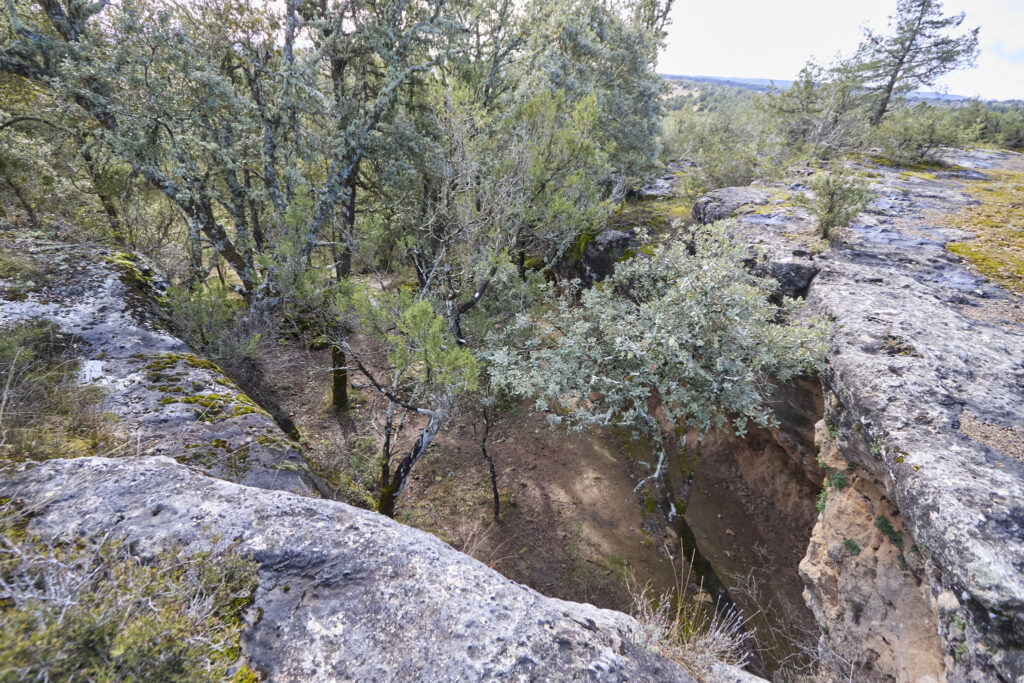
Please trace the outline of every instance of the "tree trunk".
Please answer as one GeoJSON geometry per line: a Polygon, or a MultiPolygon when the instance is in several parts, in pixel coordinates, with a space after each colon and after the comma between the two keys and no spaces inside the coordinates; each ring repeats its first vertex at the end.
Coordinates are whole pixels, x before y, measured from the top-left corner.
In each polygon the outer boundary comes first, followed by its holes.
{"type": "Polygon", "coordinates": [[[189,220],[189,228],[187,236],[188,270],[188,281],[187,286],[190,291],[205,281],[206,273],[203,261],[203,252],[200,235],[200,228],[197,222],[193,220],[189,220]]]}
{"type": "Polygon", "coordinates": [[[20,187],[5,171],[4,174],[4,180],[14,193],[19,202],[28,215],[31,224],[35,229],[40,227],[38,218],[31,203],[26,197],[20,187]]]}
{"type": "MultiPolygon", "coordinates": [[[[477,443],[481,451],[482,456],[488,464],[489,469],[493,500],[493,518],[495,522],[499,522],[500,512],[500,500],[496,480],[496,471],[492,455],[487,451],[487,442],[489,434],[490,424],[490,419],[486,409],[483,409],[482,414],[484,424],[484,428],[482,437],[477,443]]],[[[476,426],[474,423],[473,428],[475,437],[476,431],[476,426]]]]}
{"type": "Polygon", "coordinates": [[[442,426],[451,408],[449,399],[444,406],[438,409],[430,415],[427,425],[420,434],[410,452],[403,458],[386,483],[382,482],[381,490],[378,497],[377,511],[389,517],[394,517],[397,499],[402,490],[413,467],[422,457],[442,426]]]}
{"type": "Polygon", "coordinates": [[[883,95],[870,119],[870,125],[873,127],[879,125],[882,119],[887,112],[896,81],[894,76],[887,84],[883,95]]]}
{"type": "Polygon", "coordinates": [[[347,388],[348,383],[347,359],[343,348],[333,343],[331,347],[332,377],[332,408],[337,412],[347,411],[350,406],[347,388]]]}
{"type": "Polygon", "coordinates": [[[80,144],[82,157],[84,162],[95,192],[107,216],[111,235],[115,242],[119,244],[125,244],[125,236],[122,230],[122,224],[113,199],[107,191],[103,188],[101,176],[87,144],[80,144]]]}
{"type": "MultiPolygon", "coordinates": [[[[332,246],[332,254],[335,264],[336,282],[341,283],[351,275],[351,242],[354,226],[356,191],[355,176],[348,183],[342,205],[342,220],[336,240],[341,246],[332,246]]],[[[331,347],[332,405],[336,412],[349,410],[347,359],[345,351],[335,342],[331,347]]],[[[337,327],[332,332],[331,337],[342,337],[346,331],[337,327]]]]}
{"type": "Polygon", "coordinates": [[[451,326],[451,330],[458,346],[465,347],[466,343],[461,324],[461,319],[463,315],[476,306],[485,293],[489,285],[490,281],[494,276],[497,270],[497,265],[493,265],[487,276],[478,287],[471,298],[456,306],[452,316],[451,326]]]}

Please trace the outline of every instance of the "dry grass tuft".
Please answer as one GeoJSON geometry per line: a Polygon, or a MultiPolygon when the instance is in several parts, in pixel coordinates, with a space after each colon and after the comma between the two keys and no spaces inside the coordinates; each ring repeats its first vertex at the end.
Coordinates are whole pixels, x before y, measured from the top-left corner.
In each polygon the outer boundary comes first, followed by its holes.
{"type": "Polygon", "coordinates": [[[100,411],[99,404],[102,394],[96,387],[82,386],[78,383],[79,363],[71,358],[74,339],[58,331],[52,323],[36,321],[0,330],[0,459],[17,462],[101,455],[115,455],[127,449],[127,443],[111,418],[100,411]]]}
{"type": "Polygon", "coordinates": [[[0,669],[3,680],[100,681],[223,681],[232,673],[235,681],[256,681],[255,673],[239,662],[242,613],[251,603],[256,587],[256,564],[231,552],[216,557],[202,553],[189,556],[167,551],[146,562],[132,555],[129,545],[118,538],[78,539],[67,542],[44,541],[28,533],[32,512],[9,500],[0,502],[0,643],[0,669]]]}
{"type": "Polygon", "coordinates": [[[686,572],[677,574],[677,586],[658,595],[649,584],[640,590],[628,579],[634,598],[633,615],[638,625],[631,638],[635,644],[684,665],[696,678],[703,680],[712,675],[712,667],[722,663],[738,667],[746,666],[749,654],[748,635],[743,618],[733,609],[723,611],[699,597],[703,593],[699,588],[695,596],[689,589],[691,575],[689,565],[686,572]]]}

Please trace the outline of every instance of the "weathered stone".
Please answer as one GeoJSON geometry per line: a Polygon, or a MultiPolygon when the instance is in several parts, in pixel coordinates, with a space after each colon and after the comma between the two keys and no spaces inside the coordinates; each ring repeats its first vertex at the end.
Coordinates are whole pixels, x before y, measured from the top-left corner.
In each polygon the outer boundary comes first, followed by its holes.
{"type": "MultiPolygon", "coordinates": [[[[100,534],[124,535],[138,555],[148,557],[176,543],[188,553],[232,546],[258,564],[259,586],[243,632],[242,651],[252,667],[266,673],[270,681],[474,681],[478,680],[625,681],[694,681],[682,666],[637,647],[629,640],[637,622],[621,613],[545,597],[506,578],[428,534],[341,503],[246,487],[205,476],[162,456],[145,458],[56,460],[11,474],[0,485],[0,495],[25,500],[34,510],[29,532],[47,538],[100,534]]],[[[722,680],[748,681],[733,669],[722,667],[722,680]]]]}
{"type": "Polygon", "coordinates": [[[849,484],[843,487],[829,486],[824,511],[820,516],[799,569],[806,585],[804,595],[819,623],[828,626],[828,647],[849,664],[851,671],[819,671],[822,677],[840,681],[850,675],[855,680],[898,680],[919,681],[926,678],[941,679],[945,669],[934,604],[926,581],[921,582],[921,555],[910,550],[911,540],[906,538],[899,513],[887,497],[884,488],[867,469],[846,470],[848,463],[840,454],[837,442],[822,420],[817,433],[821,460],[830,470],[843,472],[849,484]],[[888,520],[899,546],[875,525],[878,518],[888,520]]]}
{"type": "Polygon", "coordinates": [[[709,224],[729,217],[742,207],[746,205],[756,206],[766,204],[770,198],[769,193],[762,189],[751,187],[732,187],[715,190],[698,198],[693,207],[692,211],[693,219],[702,224],[709,224]]]}
{"type": "MultiPolygon", "coordinates": [[[[858,485],[829,494],[829,502],[815,532],[802,568],[813,608],[834,645],[849,648],[843,656],[858,663],[857,680],[906,680],[910,670],[923,679],[959,681],[1017,680],[1024,675],[1024,463],[1009,450],[978,441],[960,429],[963,414],[1010,434],[1024,430],[1024,324],[998,312],[1021,307],[1021,299],[986,280],[945,249],[947,242],[965,235],[936,225],[939,217],[973,203],[957,183],[983,182],[981,172],[931,178],[880,167],[873,184],[874,201],[848,228],[839,230],[839,242],[822,254],[805,256],[794,249],[795,227],[811,228],[807,214],[796,209],[777,215],[740,213],[736,233],[763,248],[769,263],[788,254],[820,270],[806,290],[811,309],[836,321],[825,384],[837,397],[828,414],[840,461],[857,466],[858,485]],[[878,542],[874,519],[882,509],[890,510],[894,530],[903,534],[903,552],[878,542]],[[844,542],[843,533],[863,536],[870,550],[838,562],[827,552],[830,544],[844,542]],[[936,598],[948,592],[959,598],[957,611],[937,610],[936,598]]],[[[694,211],[703,222],[723,217],[756,200],[759,189],[720,191],[694,211]]],[[[975,151],[958,155],[957,163],[977,169],[1024,164],[1024,156],[975,151]]]]}
{"type": "Polygon", "coordinates": [[[579,276],[585,286],[602,281],[613,273],[616,263],[639,247],[639,243],[634,233],[611,229],[606,229],[594,237],[585,247],[582,257],[579,276]]]}
{"type": "Polygon", "coordinates": [[[274,420],[239,389],[214,363],[195,357],[186,345],[163,328],[157,299],[167,288],[153,265],[142,257],[89,244],[50,243],[37,240],[8,238],[0,241],[0,248],[31,258],[43,272],[32,291],[19,301],[0,299],[0,325],[5,326],[42,318],[55,322],[62,331],[81,340],[82,380],[106,389],[101,409],[118,417],[132,444],[132,454],[165,454],[222,478],[262,488],[287,490],[308,495],[320,495],[327,489],[312,472],[300,446],[283,435],[274,420]]]}

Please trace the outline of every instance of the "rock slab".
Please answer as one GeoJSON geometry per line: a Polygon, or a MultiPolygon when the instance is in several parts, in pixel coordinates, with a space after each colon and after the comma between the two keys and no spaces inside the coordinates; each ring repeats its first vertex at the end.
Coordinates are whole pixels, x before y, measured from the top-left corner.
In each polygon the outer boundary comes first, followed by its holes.
{"type": "MultiPolygon", "coordinates": [[[[239,553],[252,556],[258,566],[259,585],[243,636],[243,652],[252,667],[266,673],[271,681],[622,681],[695,681],[681,666],[638,647],[629,640],[637,622],[622,613],[545,597],[510,580],[431,536],[374,513],[340,503],[248,487],[206,476],[167,457],[58,459],[8,475],[0,484],[0,496],[26,501],[35,511],[28,531],[47,539],[111,533],[125,536],[139,555],[147,557],[175,544],[196,552],[233,544],[239,553]]],[[[727,666],[720,671],[746,681],[727,666]]]]}

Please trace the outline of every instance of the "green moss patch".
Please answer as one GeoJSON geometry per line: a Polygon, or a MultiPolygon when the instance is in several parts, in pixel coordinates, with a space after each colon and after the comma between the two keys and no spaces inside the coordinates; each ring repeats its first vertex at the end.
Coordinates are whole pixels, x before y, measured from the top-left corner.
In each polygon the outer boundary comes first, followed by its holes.
{"type": "Polygon", "coordinates": [[[693,202],[688,199],[673,197],[665,199],[654,199],[630,200],[623,203],[609,219],[609,226],[615,229],[627,231],[637,227],[647,228],[653,233],[669,228],[676,220],[687,221],[691,219],[693,202]]]}
{"type": "Polygon", "coordinates": [[[189,354],[168,353],[149,358],[144,366],[147,372],[147,380],[153,383],[148,388],[168,395],[158,400],[162,405],[181,404],[194,406],[200,420],[211,423],[255,413],[271,416],[241,391],[235,383],[226,377],[216,364],[189,354]],[[223,393],[202,391],[204,383],[194,382],[187,388],[181,384],[186,377],[188,368],[207,370],[220,376],[213,378],[214,383],[231,391],[223,393]]]}
{"type": "Polygon", "coordinates": [[[1024,292],[1024,171],[991,170],[986,173],[993,179],[989,182],[964,184],[965,190],[980,202],[979,205],[964,207],[957,213],[946,217],[947,225],[974,233],[976,239],[948,244],[947,248],[969,262],[984,275],[1010,290],[1019,293],[1024,292]]]}

